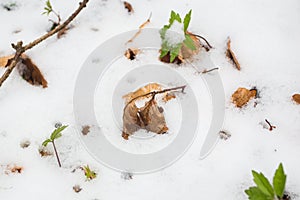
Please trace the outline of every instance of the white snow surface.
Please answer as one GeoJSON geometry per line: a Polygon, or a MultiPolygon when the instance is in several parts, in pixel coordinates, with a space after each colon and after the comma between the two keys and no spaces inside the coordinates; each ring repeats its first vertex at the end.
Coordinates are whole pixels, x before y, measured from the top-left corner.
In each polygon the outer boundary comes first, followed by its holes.
{"type": "Polygon", "coordinates": [[[175,46],[180,43],[182,43],[185,39],[185,35],[183,29],[183,23],[179,23],[176,19],[171,26],[166,32],[165,38],[169,45],[171,46],[175,46]]]}
{"type": "MultiPolygon", "coordinates": [[[[186,1],[133,0],[129,1],[135,10],[134,14],[128,14],[121,1],[91,0],[88,5],[73,22],[74,27],[61,39],[53,37],[27,52],[41,70],[49,83],[47,90],[29,85],[14,71],[0,89],[0,200],[28,199],[61,200],[71,199],[88,200],[120,199],[143,200],[164,199],[169,200],[190,199],[237,200],[248,199],[243,190],[253,185],[251,170],[261,171],[271,179],[278,164],[282,161],[287,177],[286,190],[293,194],[294,199],[300,199],[300,163],[299,159],[300,145],[300,106],[291,101],[291,95],[300,92],[300,59],[299,55],[300,33],[300,2],[296,0],[285,1],[275,0],[254,1],[250,0],[239,1],[235,0],[209,1],[190,0],[186,1]],[[212,58],[220,70],[226,96],[226,117],[224,126],[232,135],[227,141],[221,140],[211,154],[205,160],[198,160],[202,142],[199,137],[184,156],[170,167],[155,173],[134,176],[131,180],[123,180],[121,174],[98,163],[91,157],[82,145],[74,128],[75,122],[73,114],[73,92],[77,74],[88,55],[102,42],[117,34],[135,29],[146,20],[152,11],[151,23],[147,26],[159,28],[166,24],[171,10],[184,14],[193,9],[190,31],[206,37],[214,47],[211,53],[212,58]],[[37,150],[41,144],[49,135],[58,121],[70,125],[56,144],[60,154],[63,168],[58,168],[55,157],[41,158],[37,150]],[[257,86],[260,93],[257,106],[253,108],[254,100],[242,109],[235,108],[230,102],[230,96],[239,87],[250,87],[257,86]],[[233,48],[241,64],[242,71],[235,70],[224,56],[227,35],[231,37],[233,48]],[[91,181],[86,181],[82,171],[70,172],[78,166],[87,164],[98,173],[98,177],[91,181]],[[5,165],[15,164],[25,167],[21,174],[5,174],[5,165]],[[259,124],[266,119],[276,125],[276,129],[270,132],[259,124]],[[31,141],[30,147],[23,149],[19,143],[25,140],[31,141]],[[72,188],[77,183],[84,189],[79,193],[75,193],[72,188]]],[[[18,8],[9,12],[0,7],[0,57],[14,52],[9,44],[22,40],[27,43],[44,34],[50,25],[46,16],[41,15],[44,5],[43,0],[1,0],[0,5],[16,1],[18,8]]],[[[65,20],[78,5],[78,0],[51,0],[53,6],[65,20]]],[[[6,69],[0,69],[1,74],[6,69]]]]}

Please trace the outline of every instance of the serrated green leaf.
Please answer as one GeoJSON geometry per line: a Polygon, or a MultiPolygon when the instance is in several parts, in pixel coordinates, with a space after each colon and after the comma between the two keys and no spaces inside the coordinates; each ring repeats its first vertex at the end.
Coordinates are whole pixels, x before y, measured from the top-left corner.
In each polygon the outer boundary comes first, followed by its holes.
{"type": "Polygon", "coordinates": [[[284,194],[284,192],[286,181],[286,173],[285,175],[282,163],[280,163],[277,169],[273,178],[273,185],[275,193],[279,198],[282,198],[284,194]]]}
{"type": "Polygon", "coordinates": [[[63,125],[65,126],[61,126],[55,129],[52,133],[50,137],[51,140],[54,140],[62,136],[61,133],[64,129],[68,127],[67,125],[63,125]]]}
{"type": "Polygon", "coordinates": [[[192,10],[190,10],[188,14],[185,15],[183,23],[184,23],[184,32],[186,32],[190,22],[191,18],[191,16],[192,10]]]}
{"type": "Polygon", "coordinates": [[[47,139],[41,144],[46,147],[50,141],[51,142],[53,141],[51,139],[47,139]]]}
{"type": "Polygon", "coordinates": [[[253,179],[259,189],[266,195],[272,197],[274,197],[274,191],[272,186],[266,177],[261,173],[257,173],[257,172],[253,170],[252,172],[254,179],[253,179]]]}
{"type": "Polygon", "coordinates": [[[268,196],[267,196],[257,187],[250,187],[249,189],[245,190],[245,192],[248,196],[248,199],[251,200],[272,200],[272,197],[268,196]]]}
{"type": "Polygon", "coordinates": [[[170,53],[170,63],[172,63],[178,55],[180,50],[182,46],[182,43],[180,43],[175,46],[176,47],[171,48],[170,53]]]}
{"type": "Polygon", "coordinates": [[[169,20],[169,26],[171,26],[174,22],[175,20],[179,22],[180,24],[182,21],[180,16],[177,12],[176,14],[172,9],[169,20]]]}
{"type": "Polygon", "coordinates": [[[196,50],[196,46],[195,46],[194,42],[190,36],[191,35],[186,34],[185,37],[184,43],[188,48],[192,50],[196,50]]]}

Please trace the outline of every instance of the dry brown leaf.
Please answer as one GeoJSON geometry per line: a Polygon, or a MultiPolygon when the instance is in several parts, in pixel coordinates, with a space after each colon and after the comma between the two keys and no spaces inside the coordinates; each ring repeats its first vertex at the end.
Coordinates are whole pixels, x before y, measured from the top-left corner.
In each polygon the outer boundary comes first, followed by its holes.
{"type": "Polygon", "coordinates": [[[43,157],[52,156],[53,154],[53,153],[49,151],[46,147],[42,146],[38,149],[38,150],[42,158],[43,157]]]}
{"type": "Polygon", "coordinates": [[[140,108],[139,114],[140,114],[142,128],[147,129],[145,130],[150,131],[158,134],[162,134],[167,132],[168,130],[168,128],[166,124],[165,118],[163,114],[163,110],[159,108],[156,101],[152,98],[151,100],[146,103],[144,107],[140,108]]]}
{"type": "Polygon", "coordinates": [[[133,42],[134,39],[140,34],[142,30],[146,25],[150,23],[150,18],[151,20],[152,13],[150,13],[150,15],[148,19],[142,24],[139,26],[139,29],[132,38],[127,41],[126,44],[133,42]]]}
{"type": "Polygon", "coordinates": [[[300,104],[300,94],[294,94],[292,97],[293,100],[298,104],[300,104]]]}
{"type": "Polygon", "coordinates": [[[233,93],[232,98],[232,102],[238,107],[242,107],[247,104],[249,100],[256,97],[257,91],[258,90],[254,89],[249,90],[245,88],[239,88],[233,93]]]}
{"type": "MultiPolygon", "coordinates": [[[[21,77],[29,83],[33,85],[42,85],[43,88],[46,88],[48,83],[47,82],[39,69],[27,55],[23,54],[24,55],[21,55],[20,59],[16,66],[17,69],[21,77]]],[[[1,67],[5,67],[9,66],[10,63],[14,56],[15,55],[11,55],[9,56],[5,56],[0,58],[0,65],[1,67]]]]}
{"type": "Polygon", "coordinates": [[[192,50],[189,48],[183,43],[183,44],[179,53],[179,57],[182,57],[184,59],[189,59],[194,55],[198,54],[200,50],[201,44],[199,39],[193,34],[189,32],[186,33],[191,37],[191,38],[193,41],[196,48],[196,50],[192,50]]]}
{"type": "Polygon", "coordinates": [[[128,13],[133,13],[134,11],[134,10],[131,4],[126,1],[123,2],[124,4],[125,9],[129,10],[128,11],[128,13]]]}
{"type": "MultiPolygon", "coordinates": [[[[134,99],[139,96],[141,96],[153,91],[161,91],[162,89],[161,85],[157,83],[150,83],[140,88],[133,92],[131,92],[123,96],[123,97],[126,101],[126,104],[133,99],[134,99]]],[[[138,99],[140,100],[144,98],[147,98],[151,95],[149,95],[145,96],[138,99]]]]}
{"type": "Polygon", "coordinates": [[[140,117],[138,114],[139,110],[135,103],[135,101],[132,102],[126,105],[123,112],[123,130],[122,137],[127,140],[128,140],[129,135],[131,135],[135,132],[139,130],[141,128],[141,124],[140,117]]]}
{"type": "Polygon", "coordinates": [[[84,125],[86,126],[82,126],[82,131],[80,132],[84,135],[87,135],[90,131],[90,126],[88,125],[84,125]]]}
{"type": "Polygon", "coordinates": [[[128,48],[125,52],[124,56],[130,60],[134,60],[135,59],[137,54],[140,53],[140,50],[135,48],[128,48]]]}
{"type": "Polygon", "coordinates": [[[167,93],[167,95],[166,93],[162,99],[165,103],[171,100],[172,99],[176,98],[175,94],[171,93],[167,93]]]}
{"type": "Polygon", "coordinates": [[[231,48],[231,40],[228,36],[227,47],[226,54],[227,58],[231,61],[236,68],[237,70],[241,70],[241,68],[236,56],[235,55],[231,48]]]}

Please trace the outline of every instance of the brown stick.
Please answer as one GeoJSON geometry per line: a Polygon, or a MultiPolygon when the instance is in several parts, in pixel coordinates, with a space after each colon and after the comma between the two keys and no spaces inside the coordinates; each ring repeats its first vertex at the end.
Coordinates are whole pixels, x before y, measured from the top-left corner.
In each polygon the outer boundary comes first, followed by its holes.
{"type": "Polygon", "coordinates": [[[61,164],[58,154],[55,143],[54,144],[54,140],[52,140],[52,142],[55,153],[59,167],[61,167],[61,164]]]}
{"type": "Polygon", "coordinates": [[[205,41],[205,42],[208,46],[209,48],[213,48],[210,44],[203,36],[191,33],[191,35],[192,35],[201,39],[205,41]]]}
{"type": "Polygon", "coordinates": [[[12,46],[15,50],[16,51],[15,54],[3,75],[1,76],[0,81],[0,87],[1,87],[3,83],[9,76],[15,67],[18,62],[21,55],[26,51],[32,48],[43,41],[65,28],[67,26],[68,26],[71,21],[80,13],[83,8],[85,8],[89,0],[81,0],[83,1],[79,3],[79,6],[71,16],[62,24],[58,26],[54,29],[46,34],[35,40],[24,46],[22,41],[20,41],[15,45],[16,44],[12,44],[12,46]]]}
{"type": "Polygon", "coordinates": [[[160,94],[176,90],[181,90],[182,94],[183,93],[185,88],[186,88],[186,85],[182,85],[184,86],[175,87],[162,90],[158,91],[154,91],[150,92],[147,93],[136,97],[132,99],[128,102],[124,108],[124,111],[128,106],[128,105],[137,99],[140,98],[150,95],[152,96],[152,99],[154,99],[154,97],[158,94],[160,94]]]}

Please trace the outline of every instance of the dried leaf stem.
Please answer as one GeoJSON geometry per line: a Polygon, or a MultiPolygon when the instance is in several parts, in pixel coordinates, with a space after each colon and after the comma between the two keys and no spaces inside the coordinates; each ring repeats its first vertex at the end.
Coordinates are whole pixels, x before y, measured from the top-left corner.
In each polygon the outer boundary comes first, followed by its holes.
{"type": "Polygon", "coordinates": [[[210,44],[207,40],[205,40],[207,39],[202,36],[196,34],[190,33],[192,35],[201,39],[205,41],[205,42],[209,48],[209,49],[213,48],[210,44]]]}
{"type": "Polygon", "coordinates": [[[76,16],[80,13],[83,8],[85,8],[89,0],[81,0],[83,1],[79,3],[79,6],[74,12],[65,22],[60,25],[59,25],[51,31],[37,39],[24,46],[22,41],[17,42],[17,44],[12,44],[12,46],[15,50],[15,54],[3,75],[0,78],[0,87],[1,87],[3,83],[9,76],[17,64],[19,60],[21,55],[26,51],[32,48],[40,43],[53,35],[58,32],[62,30],[70,24],[76,16]]]}
{"type": "Polygon", "coordinates": [[[54,140],[52,141],[51,141],[54,149],[57,160],[59,167],[61,167],[61,164],[58,154],[55,143],[54,144],[54,140]]]}

